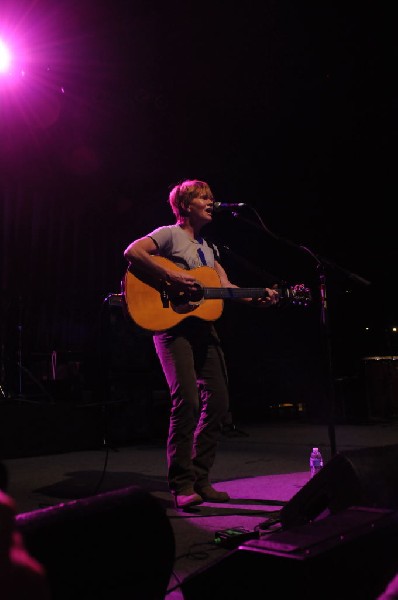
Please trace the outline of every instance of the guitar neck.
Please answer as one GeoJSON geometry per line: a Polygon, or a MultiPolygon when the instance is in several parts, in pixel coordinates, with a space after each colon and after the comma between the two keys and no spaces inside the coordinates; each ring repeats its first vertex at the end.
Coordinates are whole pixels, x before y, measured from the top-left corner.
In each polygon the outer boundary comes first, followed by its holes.
{"type": "MultiPolygon", "coordinates": [[[[262,297],[266,294],[264,288],[226,288],[220,287],[216,288],[212,287],[204,287],[203,290],[203,295],[204,299],[225,299],[258,298],[262,297]]],[[[279,294],[282,292],[278,289],[279,294]]]]}

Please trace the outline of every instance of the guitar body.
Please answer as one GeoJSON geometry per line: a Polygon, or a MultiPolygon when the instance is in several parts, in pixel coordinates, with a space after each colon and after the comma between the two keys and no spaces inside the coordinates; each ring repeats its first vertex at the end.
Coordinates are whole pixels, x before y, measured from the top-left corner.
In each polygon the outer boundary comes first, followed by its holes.
{"type": "MultiPolygon", "coordinates": [[[[188,317],[196,317],[206,321],[215,321],[222,315],[224,299],[251,298],[255,299],[262,298],[266,292],[263,288],[230,288],[221,287],[221,283],[216,270],[208,266],[204,266],[190,270],[190,274],[196,279],[197,285],[194,291],[172,294],[170,285],[163,284],[147,274],[137,271],[130,266],[125,275],[123,295],[125,306],[129,315],[136,324],[142,328],[152,331],[164,331],[176,325],[188,317]]],[[[307,306],[311,299],[311,291],[302,284],[298,284],[289,288],[285,287],[277,289],[281,302],[307,306]]],[[[167,258],[152,256],[154,261],[170,270],[185,271],[167,258]]]]}
{"type": "MultiPolygon", "coordinates": [[[[192,316],[208,321],[215,321],[221,316],[223,309],[223,299],[209,299],[187,300],[179,298],[168,298],[160,288],[159,283],[153,280],[146,274],[139,273],[130,267],[127,271],[124,280],[124,299],[128,314],[138,326],[151,331],[163,331],[176,325],[186,318],[192,316]]],[[[190,274],[204,287],[221,288],[220,280],[214,268],[203,266],[198,268],[190,270],[190,274]]],[[[178,265],[163,257],[153,256],[153,260],[172,270],[183,271],[178,265]]]]}

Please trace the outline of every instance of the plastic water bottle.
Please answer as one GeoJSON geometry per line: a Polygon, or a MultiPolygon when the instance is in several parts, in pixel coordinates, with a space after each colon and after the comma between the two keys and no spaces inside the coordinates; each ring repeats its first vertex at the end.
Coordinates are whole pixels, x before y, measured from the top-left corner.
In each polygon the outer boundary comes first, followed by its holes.
{"type": "Polygon", "coordinates": [[[319,448],[315,447],[312,450],[310,457],[310,472],[311,478],[317,473],[320,471],[323,466],[323,458],[320,451],[319,452],[319,448]]]}

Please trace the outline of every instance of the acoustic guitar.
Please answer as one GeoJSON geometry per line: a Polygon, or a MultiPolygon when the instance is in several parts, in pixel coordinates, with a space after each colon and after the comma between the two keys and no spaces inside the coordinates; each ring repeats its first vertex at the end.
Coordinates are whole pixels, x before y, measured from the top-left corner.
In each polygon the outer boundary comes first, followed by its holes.
{"type": "MultiPolygon", "coordinates": [[[[264,296],[264,288],[229,288],[221,287],[219,276],[214,268],[207,266],[202,266],[189,271],[197,281],[197,288],[192,292],[171,293],[169,284],[162,284],[147,274],[135,270],[130,266],[125,275],[123,283],[123,295],[125,306],[129,315],[139,327],[152,331],[162,331],[176,325],[186,318],[191,316],[208,321],[215,321],[221,316],[225,299],[250,298],[256,299],[264,296]]],[[[294,286],[277,288],[281,301],[306,306],[311,300],[311,291],[302,284],[298,284],[294,286]]],[[[153,256],[153,260],[170,270],[183,271],[180,267],[164,257],[153,256]]]]}

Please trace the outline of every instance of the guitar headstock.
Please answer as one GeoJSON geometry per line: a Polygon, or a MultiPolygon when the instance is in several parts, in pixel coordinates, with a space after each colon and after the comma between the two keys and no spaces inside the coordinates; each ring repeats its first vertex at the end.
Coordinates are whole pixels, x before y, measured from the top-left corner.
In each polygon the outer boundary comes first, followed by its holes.
{"type": "Polygon", "coordinates": [[[292,304],[302,306],[308,306],[312,300],[312,296],[310,288],[307,287],[302,283],[296,284],[288,288],[284,288],[282,296],[282,299],[286,299],[292,304]]]}

